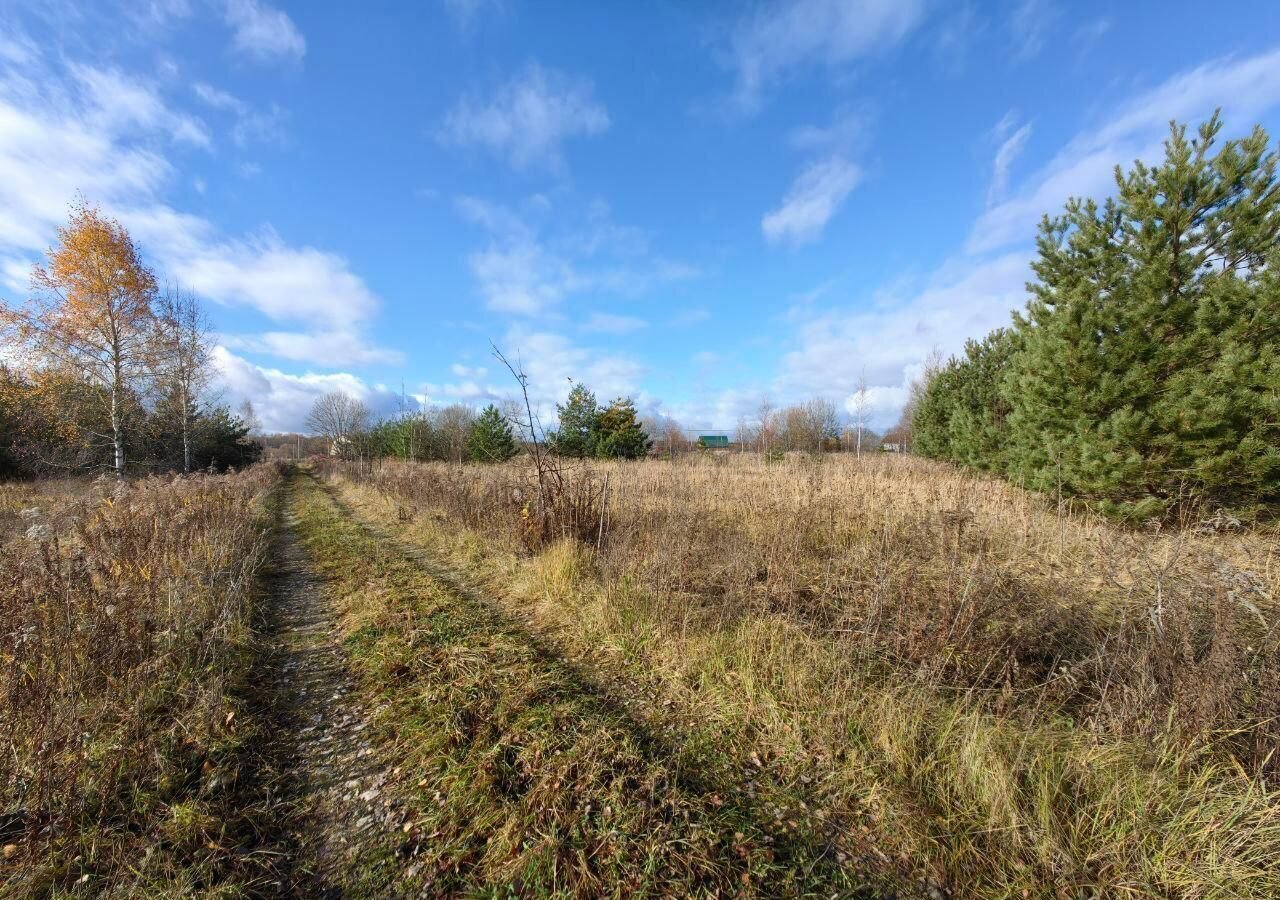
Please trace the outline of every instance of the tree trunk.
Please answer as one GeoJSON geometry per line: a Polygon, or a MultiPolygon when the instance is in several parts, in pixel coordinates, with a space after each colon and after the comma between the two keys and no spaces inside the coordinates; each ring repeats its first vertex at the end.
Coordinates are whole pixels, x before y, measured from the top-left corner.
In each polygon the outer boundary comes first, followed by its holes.
{"type": "Polygon", "coordinates": [[[186,386],[184,384],[182,394],[182,405],[183,403],[182,416],[183,466],[184,474],[190,474],[191,468],[191,460],[189,431],[190,409],[186,386]]]}
{"type": "Polygon", "coordinates": [[[119,389],[117,385],[113,385],[111,391],[111,422],[113,433],[114,459],[114,465],[117,477],[123,478],[126,464],[121,420],[119,406],[119,389]]]}

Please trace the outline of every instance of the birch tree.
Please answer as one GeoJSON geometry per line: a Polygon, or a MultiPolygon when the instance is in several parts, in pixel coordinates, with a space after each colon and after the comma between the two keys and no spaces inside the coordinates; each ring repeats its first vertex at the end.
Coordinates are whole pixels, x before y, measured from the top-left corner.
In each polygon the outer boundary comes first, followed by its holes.
{"type": "Polygon", "coordinates": [[[46,265],[37,265],[32,272],[33,297],[21,309],[0,308],[3,323],[13,329],[22,348],[34,355],[37,367],[58,367],[99,388],[109,413],[110,438],[115,473],[122,477],[126,468],[127,402],[153,368],[156,280],[126,229],[117,221],[102,214],[97,208],[82,202],[73,207],[68,223],[57,230],[58,243],[48,251],[46,265]]]}
{"type": "Polygon", "coordinates": [[[170,287],[161,295],[157,304],[158,385],[162,394],[176,412],[180,430],[184,473],[191,473],[193,432],[200,413],[200,401],[208,386],[212,364],[211,326],[197,299],[175,287],[170,287]]]}

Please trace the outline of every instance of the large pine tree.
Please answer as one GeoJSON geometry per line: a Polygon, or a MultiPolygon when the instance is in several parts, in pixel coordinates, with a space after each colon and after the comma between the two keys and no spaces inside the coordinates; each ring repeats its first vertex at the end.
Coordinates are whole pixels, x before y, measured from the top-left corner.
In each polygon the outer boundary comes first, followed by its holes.
{"type": "Polygon", "coordinates": [[[1072,200],[1063,216],[1042,223],[1032,300],[1014,325],[1022,347],[1004,383],[1010,414],[1009,470],[1036,488],[1057,486],[1136,518],[1155,514],[1190,496],[1241,508],[1280,498],[1280,460],[1277,456],[1277,296],[1274,269],[1280,225],[1275,156],[1261,128],[1211,154],[1221,127],[1216,115],[1190,140],[1184,128],[1174,125],[1160,165],[1137,163],[1127,175],[1116,169],[1117,196],[1103,205],[1072,200]]]}
{"type": "Polygon", "coordinates": [[[1103,203],[1072,199],[1061,216],[1043,219],[1030,301],[1009,331],[997,331],[942,367],[920,398],[912,420],[918,453],[1006,473],[1032,488],[1085,497],[1122,516],[1142,520],[1190,501],[1202,501],[1250,514],[1280,502],[1280,193],[1276,158],[1262,129],[1214,149],[1221,126],[1216,115],[1193,137],[1174,125],[1160,165],[1135,164],[1127,174],[1116,168],[1117,195],[1103,203]]]}

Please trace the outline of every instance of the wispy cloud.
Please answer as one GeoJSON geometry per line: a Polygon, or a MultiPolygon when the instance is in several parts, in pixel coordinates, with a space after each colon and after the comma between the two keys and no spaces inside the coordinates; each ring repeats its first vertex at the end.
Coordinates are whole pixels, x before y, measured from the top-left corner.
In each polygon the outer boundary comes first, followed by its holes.
{"type": "Polygon", "coordinates": [[[797,69],[810,65],[838,66],[882,52],[898,44],[923,20],[925,7],[923,0],[788,0],[761,8],[735,25],[730,36],[728,60],[736,75],[735,101],[741,110],[750,111],[758,107],[764,90],[797,69]]]}
{"type": "Polygon", "coordinates": [[[1073,37],[1077,44],[1084,46],[1091,45],[1101,39],[1110,31],[1112,24],[1110,18],[1104,16],[1087,21],[1077,27],[1073,37]]]}
{"type": "Polygon", "coordinates": [[[267,226],[252,236],[227,236],[205,218],[176,211],[163,200],[164,189],[174,181],[175,170],[163,152],[183,118],[165,104],[153,87],[115,71],[72,65],[65,72],[41,61],[28,64],[21,75],[0,67],[0,255],[6,276],[30,264],[48,244],[78,192],[122,219],[164,274],[216,303],[253,309],[271,322],[297,330],[276,329],[241,341],[241,348],[321,365],[332,365],[333,361],[389,361],[397,355],[372,345],[365,335],[381,304],[341,256],[312,247],[291,245],[267,226]],[[34,64],[39,78],[28,77],[34,64]]]}
{"type": "Polygon", "coordinates": [[[443,4],[447,13],[461,32],[470,32],[478,26],[483,18],[502,15],[506,9],[505,0],[443,0],[443,4]]]}
{"type": "MultiPolygon", "coordinates": [[[[549,427],[554,424],[556,403],[563,402],[573,382],[579,381],[589,385],[599,398],[606,401],[617,396],[631,396],[642,404],[651,398],[641,389],[641,380],[646,372],[644,365],[629,355],[577,344],[565,335],[551,331],[514,325],[495,341],[506,356],[521,367],[527,376],[531,403],[542,424],[549,427]]],[[[477,404],[517,398],[519,387],[502,372],[500,377],[492,377],[499,372],[459,365],[452,368],[457,381],[423,384],[422,390],[432,402],[462,402],[477,404]]]]}
{"type": "Polygon", "coordinates": [[[778,208],[765,214],[761,222],[762,231],[766,239],[774,244],[783,242],[798,245],[816,240],[862,177],[860,168],[839,155],[810,164],[795,180],[778,208]]]}
{"type": "Polygon", "coordinates": [[[541,167],[557,169],[563,165],[563,144],[567,139],[597,135],[608,129],[610,118],[604,106],[595,100],[591,82],[531,63],[520,73],[486,98],[471,95],[463,97],[445,119],[437,135],[444,144],[461,147],[479,147],[492,153],[518,169],[541,167]]]}
{"type": "Polygon", "coordinates": [[[1249,127],[1261,113],[1280,105],[1280,49],[1249,57],[1220,59],[1173,76],[1156,87],[1136,95],[1072,139],[1048,163],[1032,174],[1021,188],[986,211],[973,226],[966,246],[970,253],[979,253],[1030,240],[1040,216],[1060,209],[1071,196],[1106,197],[1114,188],[1113,172],[1115,164],[1158,155],[1170,120],[1199,123],[1220,107],[1228,128],[1239,130],[1249,127]]]}
{"type": "Polygon", "coordinates": [[[1010,111],[996,127],[995,136],[1000,142],[994,158],[991,183],[988,190],[987,203],[989,207],[1003,199],[1007,190],[1010,169],[1025,147],[1032,130],[1030,122],[1015,128],[1016,116],[1010,111]]]}
{"type": "Polygon", "coordinates": [[[592,202],[581,215],[570,209],[553,209],[546,197],[534,196],[523,211],[464,195],[454,203],[461,217],[487,231],[488,244],[468,255],[467,263],[490,310],[528,316],[550,312],[569,296],[590,291],[639,296],[654,285],[690,279],[699,273],[692,266],[653,255],[642,232],[614,222],[605,206],[592,202]]]}
{"type": "Polygon", "coordinates": [[[379,416],[398,408],[400,394],[381,385],[371,385],[357,375],[347,372],[320,372],[288,373],[274,367],[257,365],[221,345],[215,348],[213,358],[224,399],[234,406],[247,399],[251,401],[267,432],[305,432],[308,413],[317,398],[327,392],[342,391],[363,401],[379,416]]]}
{"type": "Polygon", "coordinates": [[[70,73],[78,84],[76,92],[84,98],[81,108],[90,129],[113,132],[134,128],[153,133],[166,133],[176,141],[208,149],[212,144],[206,124],[197,117],[174,110],[164,102],[156,88],[145,81],[127,76],[118,70],[71,64],[70,73]]]}
{"type": "Polygon", "coordinates": [[[900,406],[910,379],[918,373],[921,362],[935,346],[947,352],[959,352],[965,339],[1008,324],[1010,311],[1025,303],[1025,283],[1030,274],[1028,253],[1018,252],[979,263],[961,258],[947,263],[925,278],[905,279],[870,297],[850,298],[823,309],[806,304],[794,307],[789,318],[795,330],[791,339],[792,347],[781,359],[774,390],[776,397],[795,399],[816,394],[843,399],[851,395],[864,372],[875,399],[878,424],[887,424],[900,406]]]}
{"type": "Polygon", "coordinates": [[[282,145],[286,142],[285,113],[278,105],[273,105],[267,110],[259,110],[234,95],[203,82],[196,82],[191,87],[197,98],[212,109],[229,114],[234,119],[231,131],[232,140],[238,148],[244,149],[254,143],[282,145]]]}
{"type": "Polygon", "coordinates": [[[288,14],[260,0],[226,0],[224,15],[227,22],[233,29],[233,45],[236,51],[258,62],[291,61],[300,61],[306,52],[306,40],[288,14]]]}
{"type": "Polygon", "coordinates": [[[1030,60],[1039,54],[1058,14],[1056,9],[1049,0],[1021,0],[1014,9],[1009,21],[1009,25],[1013,60],[1020,62],[1030,60]]]}
{"type": "Polygon", "coordinates": [[[828,122],[822,125],[805,125],[792,130],[788,136],[788,141],[793,148],[804,151],[823,152],[846,152],[859,148],[866,143],[869,127],[867,114],[845,107],[838,109],[828,122]]]}

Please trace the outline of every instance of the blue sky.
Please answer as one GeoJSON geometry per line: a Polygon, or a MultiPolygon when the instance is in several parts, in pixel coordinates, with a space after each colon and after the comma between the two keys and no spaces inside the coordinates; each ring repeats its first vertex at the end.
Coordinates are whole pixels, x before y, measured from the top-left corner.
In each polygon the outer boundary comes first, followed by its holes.
{"type": "Polygon", "coordinates": [[[1105,195],[1114,163],[1156,155],[1170,119],[1198,122],[1221,105],[1231,137],[1260,122],[1276,134],[1280,107],[1280,4],[1217,2],[1207,23],[1202,4],[793,0],[775,4],[446,2],[268,3],[261,0],[157,0],[124,4],[0,0],[0,298],[22,300],[29,272],[78,192],[122,218],[160,273],[205,297],[217,328],[221,390],[228,403],[252,398],[267,429],[299,428],[318,393],[342,388],[388,410],[403,389],[423,401],[481,403],[511,395],[513,384],[489,356],[490,340],[525,362],[537,401],[547,408],[578,378],[607,398],[623,393],[690,426],[731,428],[767,398],[778,404],[824,395],[843,405],[865,377],[879,425],[891,423],[924,356],[1000,326],[1023,301],[1035,223],[1071,195],[1105,195]]]}

